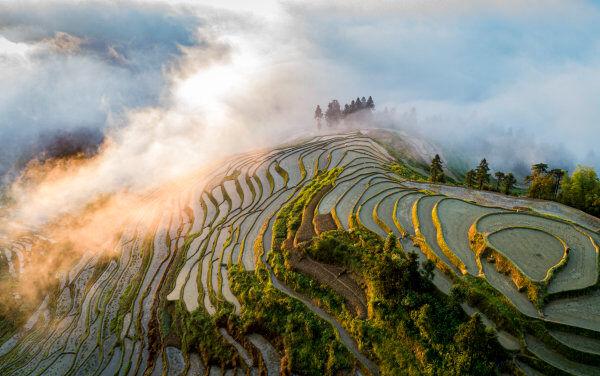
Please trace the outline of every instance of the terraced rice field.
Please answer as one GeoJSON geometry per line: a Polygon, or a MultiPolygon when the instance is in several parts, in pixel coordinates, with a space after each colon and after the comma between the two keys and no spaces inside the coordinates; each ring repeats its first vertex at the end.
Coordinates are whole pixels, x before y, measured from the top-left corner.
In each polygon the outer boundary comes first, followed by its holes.
{"type": "Polygon", "coordinates": [[[509,227],[528,227],[537,229],[548,233],[563,241],[569,249],[567,264],[558,271],[547,288],[549,293],[558,293],[573,290],[580,290],[596,285],[598,281],[598,248],[588,230],[561,220],[523,213],[508,212],[487,215],[480,218],[474,225],[477,233],[491,233],[509,227]]]}
{"type": "Polygon", "coordinates": [[[516,227],[509,227],[489,234],[487,238],[490,245],[508,258],[513,264],[518,265],[526,276],[535,281],[541,281],[545,279],[550,269],[559,263],[566,255],[566,246],[557,238],[543,231],[534,228],[516,227]]]}
{"type": "Polygon", "coordinates": [[[458,269],[462,266],[469,273],[473,275],[478,275],[479,271],[475,260],[475,256],[471,249],[468,237],[468,232],[471,225],[475,220],[485,214],[502,210],[478,205],[454,198],[446,198],[440,200],[433,210],[434,223],[436,224],[438,237],[438,243],[442,249],[449,248],[449,251],[455,254],[459,261],[455,265],[458,269]]]}
{"type": "MultiPolygon", "coordinates": [[[[333,186],[319,200],[314,214],[329,215],[340,229],[364,227],[385,238],[390,231],[401,237],[405,251],[417,251],[422,260],[428,258],[436,263],[434,282],[442,292],[449,293],[452,282],[474,277],[488,284],[519,316],[540,323],[558,347],[553,348],[532,334],[502,332],[502,342],[519,357],[517,362],[527,374],[544,373],[539,361],[550,369],[573,374],[598,374],[600,362],[594,364],[600,332],[600,294],[598,288],[598,238],[590,218],[561,208],[549,207],[544,211],[543,202],[519,200],[519,206],[529,206],[538,212],[515,212],[507,202],[486,194],[473,194],[455,186],[431,187],[394,175],[387,166],[394,160],[376,141],[357,133],[315,137],[294,145],[231,157],[210,174],[198,178],[161,205],[179,210],[154,210],[143,215],[152,216],[154,225],[147,229],[133,219],[116,245],[118,257],[104,264],[96,252],[85,254],[62,280],[55,296],[48,296],[26,325],[0,345],[0,375],[58,374],[256,374],[279,375],[283,356],[281,344],[272,343],[266,334],[256,332],[239,337],[222,323],[213,335],[232,349],[237,360],[233,369],[209,362],[175,341],[156,342],[156,329],[170,326],[161,309],[175,301],[187,312],[199,312],[215,317],[223,307],[230,307],[237,316],[244,311],[243,299],[233,293],[231,275],[233,268],[250,271],[265,263],[272,288],[301,303],[334,329],[363,374],[379,374],[377,364],[360,351],[349,332],[334,317],[275,278],[268,260],[275,236],[273,227],[277,213],[317,176],[337,167],[342,169],[333,186]],[[506,273],[506,267],[519,271],[524,277],[541,286],[539,301],[533,302],[506,273]],[[505,258],[503,267],[479,246],[490,246],[505,258]],[[432,194],[420,188],[433,188],[443,194],[432,194]],[[589,363],[576,360],[578,353],[589,363]],[[541,215],[552,211],[554,218],[541,215]]],[[[28,265],[33,239],[24,237],[2,246],[2,259],[11,278],[17,278],[28,265]]],[[[486,322],[491,328],[502,327],[488,318],[486,322]]],[[[476,309],[466,305],[462,307],[471,315],[476,309]]]]}
{"type": "Polygon", "coordinates": [[[412,210],[412,216],[416,237],[421,243],[421,249],[428,254],[429,258],[437,261],[439,267],[444,270],[449,269],[453,272],[458,273],[458,271],[450,259],[450,257],[456,257],[452,254],[444,252],[437,241],[437,230],[432,217],[433,209],[444,197],[436,195],[428,195],[420,198],[414,203],[412,210]]]}

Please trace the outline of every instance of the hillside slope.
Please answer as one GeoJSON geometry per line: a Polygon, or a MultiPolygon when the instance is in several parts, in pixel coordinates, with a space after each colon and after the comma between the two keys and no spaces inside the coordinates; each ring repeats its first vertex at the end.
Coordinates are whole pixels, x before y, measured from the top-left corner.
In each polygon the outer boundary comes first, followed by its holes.
{"type": "MultiPolygon", "coordinates": [[[[390,232],[397,237],[400,258],[414,251],[422,262],[429,258],[435,265],[433,284],[443,293],[462,291],[461,306],[468,316],[478,313],[485,325],[494,330],[515,365],[514,373],[600,375],[600,334],[599,243],[598,223],[579,212],[553,203],[510,198],[502,195],[469,191],[459,187],[430,185],[396,174],[391,166],[398,163],[377,141],[359,133],[321,136],[276,149],[235,156],[193,186],[186,186],[164,206],[177,209],[145,213],[153,218],[152,228],[138,227],[134,217],[116,245],[118,256],[109,258],[90,252],[83,257],[20,330],[0,344],[0,375],[60,374],[278,374],[282,372],[317,374],[324,372],[391,374],[376,346],[357,339],[357,322],[366,327],[377,314],[377,301],[367,280],[347,265],[324,262],[299,251],[310,248],[310,240],[336,230],[352,235],[353,231],[371,232],[385,239],[390,232]],[[325,357],[342,368],[306,363],[297,349],[309,349],[289,332],[309,333],[305,340],[336,354],[325,357]],[[270,323],[268,313],[290,318],[270,323]]],[[[20,268],[27,268],[27,238],[4,246],[5,272],[18,277],[20,268]]],[[[411,373],[427,373],[422,358],[406,355],[416,363],[411,373]]]]}

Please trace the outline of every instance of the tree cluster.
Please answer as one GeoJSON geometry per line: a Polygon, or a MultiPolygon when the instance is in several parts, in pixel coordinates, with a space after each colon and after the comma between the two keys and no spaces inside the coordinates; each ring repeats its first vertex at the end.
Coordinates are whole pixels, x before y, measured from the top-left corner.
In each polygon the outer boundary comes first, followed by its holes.
{"type": "Polygon", "coordinates": [[[482,159],[477,167],[468,171],[465,176],[465,185],[470,188],[490,190],[501,192],[509,194],[517,182],[515,176],[511,173],[505,173],[501,171],[495,172],[494,176],[496,180],[495,185],[491,185],[491,174],[489,173],[490,169],[489,165],[486,159],[482,159]]]}
{"type": "Polygon", "coordinates": [[[576,208],[596,216],[600,216],[600,180],[593,168],[584,166],[578,166],[570,177],[565,170],[559,169],[550,169],[546,163],[538,163],[531,166],[531,174],[524,179],[529,184],[528,193],[528,197],[540,199],[552,200],[557,201],[576,208]]]}
{"type": "Polygon", "coordinates": [[[560,188],[559,201],[565,204],[579,209],[595,216],[600,217],[600,180],[592,167],[578,166],[571,176],[566,175],[562,181],[560,188]]]}
{"type": "Polygon", "coordinates": [[[565,171],[560,169],[553,169],[549,170],[549,166],[544,163],[538,163],[531,166],[531,174],[525,178],[525,182],[529,183],[528,196],[532,198],[551,200],[556,200],[558,196],[561,181],[565,174],[565,171]]]}
{"type": "Polygon", "coordinates": [[[349,104],[345,104],[343,110],[337,99],[334,99],[328,103],[326,111],[324,113],[319,104],[315,109],[314,118],[319,129],[321,128],[322,120],[325,119],[329,127],[332,127],[336,125],[346,118],[353,114],[366,110],[373,111],[375,107],[374,101],[370,95],[368,99],[363,96],[362,98],[358,97],[350,102],[349,104]]]}

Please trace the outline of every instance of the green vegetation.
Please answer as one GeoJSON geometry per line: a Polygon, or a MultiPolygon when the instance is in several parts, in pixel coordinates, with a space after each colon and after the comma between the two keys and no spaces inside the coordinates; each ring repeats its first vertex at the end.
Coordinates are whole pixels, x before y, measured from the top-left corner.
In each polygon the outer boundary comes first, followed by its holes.
{"type": "Polygon", "coordinates": [[[539,163],[531,166],[531,174],[525,178],[525,182],[529,184],[529,188],[527,193],[528,197],[549,200],[555,200],[557,197],[561,179],[563,178],[565,171],[558,169],[554,169],[548,172],[548,165],[544,163],[539,163]]]}
{"type": "Polygon", "coordinates": [[[281,221],[276,221],[273,231],[276,239],[284,240],[288,234],[288,229],[295,231],[300,227],[302,216],[302,211],[314,195],[326,186],[333,184],[343,169],[339,167],[319,174],[305,187],[301,190],[294,200],[283,206],[279,213],[279,217],[284,219],[281,221]]]}
{"type": "Polygon", "coordinates": [[[600,217],[600,180],[592,167],[578,166],[571,176],[565,176],[560,187],[561,191],[558,198],[560,202],[579,209],[593,215],[600,217]]]}
{"type": "Polygon", "coordinates": [[[283,240],[293,234],[302,219],[303,206],[307,205],[316,190],[310,185],[299,192],[298,196],[280,211],[274,225],[274,252],[270,253],[269,262],[276,276],[291,288],[308,297],[314,302],[334,315],[358,343],[360,351],[376,360],[383,374],[457,374],[493,374],[506,365],[508,357],[496,340],[494,334],[487,331],[478,317],[468,319],[456,301],[439,292],[431,282],[434,267],[432,262],[427,262],[420,269],[416,254],[403,252],[396,238],[392,235],[384,241],[374,233],[362,227],[350,231],[336,230],[323,233],[301,249],[282,249],[283,240]],[[300,252],[320,262],[342,266],[352,274],[360,276],[368,301],[368,317],[364,320],[352,315],[341,297],[329,288],[294,270],[290,261],[291,252],[300,252]]]}
{"type": "MultiPolygon", "coordinates": [[[[336,375],[379,370],[382,375],[445,375],[520,374],[516,367],[528,365],[545,374],[587,370],[600,364],[596,341],[598,322],[594,315],[598,300],[598,237],[579,216],[564,217],[554,204],[546,205],[554,216],[489,207],[419,190],[404,180],[454,183],[438,155],[429,168],[404,156],[401,142],[385,146],[399,162],[388,164],[389,156],[364,135],[352,134],[316,138],[312,141],[263,155],[245,155],[228,160],[201,191],[185,190],[177,201],[180,207],[147,220],[161,229],[124,226],[115,249],[127,249],[124,256],[85,258],[71,275],[62,275],[64,289],[50,293],[47,310],[41,308],[38,323],[18,336],[16,347],[0,357],[0,374],[89,373],[104,368],[106,373],[187,373],[200,360],[204,369],[223,373],[262,373],[280,367],[283,374],[336,375]],[[61,333],[70,336],[58,353],[51,349],[61,333]],[[431,260],[420,263],[415,249],[431,260]],[[527,282],[536,289],[527,300],[527,282]],[[96,347],[101,353],[96,359],[89,355],[96,347]],[[327,171],[323,163],[342,167],[327,171]],[[67,354],[56,361],[49,358],[54,354],[67,354]],[[338,207],[345,222],[335,216],[338,207]],[[138,340],[148,351],[139,351],[138,340]]],[[[588,207],[595,201],[583,195],[598,184],[594,171],[583,169],[558,181],[543,163],[534,167],[536,191],[588,207]]],[[[12,279],[39,260],[31,256],[42,254],[19,239],[11,249],[13,274],[8,273],[4,252],[0,255],[0,298],[15,293],[12,279]]],[[[466,177],[471,187],[515,193],[513,174],[492,170],[485,160],[466,177]]],[[[0,339],[6,339],[29,317],[22,315],[14,326],[6,320],[21,310],[16,297],[0,311],[0,339]]],[[[456,191],[479,202],[490,197],[458,188],[456,191]]],[[[532,208],[544,208],[545,203],[533,202],[532,208]]],[[[443,192],[453,192],[447,187],[436,187],[443,192]]]]}
{"type": "Polygon", "coordinates": [[[303,303],[284,294],[271,285],[267,270],[262,267],[253,272],[245,271],[241,268],[233,267],[230,273],[232,291],[238,296],[243,307],[239,319],[235,319],[242,333],[260,332],[283,349],[282,370],[285,374],[295,373],[309,375],[334,375],[339,371],[352,369],[353,363],[352,356],[339,341],[332,327],[309,310],[303,303]]]}
{"type": "Polygon", "coordinates": [[[513,174],[511,173],[507,173],[509,174],[505,174],[501,182],[504,186],[503,190],[501,191],[506,194],[510,194],[511,191],[514,187],[517,182],[517,181],[513,174]]]}
{"type": "Polygon", "coordinates": [[[497,325],[497,327],[515,335],[519,335],[523,331],[525,319],[521,313],[517,311],[507,298],[494,288],[484,278],[467,275],[455,280],[451,290],[451,297],[462,296],[469,305],[476,307],[497,325]]]}
{"type": "Polygon", "coordinates": [[[466,172],[465,176],[464,185],[469,188],[474,189],[480,189],[501,192],[508,195],[516,193],[515,190],[515,185],[517,181],[513,173],[507,173],[500,171],[496,171],[494,174],[495,180],[495,184],[492,185],[489,165],[486,159],[484,158],[477,167],[466,172]]]}
{"type": "Polygon", "coordinates": [[[531,166],[531,174],[525,178],[529,185],[527,193],[528,197],[542,199],[557,201],[581,210],[596,216],[600,216],[600,180],[593,168],[584,166],[578,166],[570,177],[565,170],[557,169],[549,169],[548,165],[544,163],[538,163],[531,166]]]}
{"type": "Polygon", "coordinates": [[[226,327],[229,320],[234,317],[231,306],[221,304],[217,309],[217,313],[212,317],[202,308],[198,308],[192,312],[188,312],[183,301],[172,302],[168,301],[161,313],[161,332],[162,338],[177,338],[180,342],[181,350],[186,354],[193,352],[200,354],[204,364],[218,365],[222,367],[235,365],[237,356],[233,348],[226,342],[218,331],[218,327],[226,327]]]}
{"type": "Polygon", "coordinates": [[[275,169],[278,174],[283,178],[284,182],[284,186],[287,186],[289,179],[289,175],[287,171],[283,168],[281,167],[279,163],[276,163],[275,165],[275,169]]]}
{"type": "Polygon", "coordinates": [[[475,170],[468,170],[465,176],[465,185],[469,188],[474,188],[476,183],[475,176],[475,170]]]}
{"type": "Polygon", "coordinates": [[[508,357],[495,339],[495,334],[486,330],[478,316],[468,319],[456,301],[439,292],[431,283],[433,264],[427,261],[420,269],[416,253],[403,253],[393,235],[384,241],[368,230],[359,229],[351,231],[334,231],[321,234],[305,252],[316,260],[342,265],[363,278],[367,286],[369,305],[369,318],[363,321],[356,319],[341,321],[347,326],[360,329],[353,332],[363,351],[376,357],[383,373],[398,374],[459,375],[485,375],[494,374],[505,365],[508,357]]]}
{"type": "Polygon", "coordinates": [[[398,159],[397,161],[389,165],[390,170],[403,178],[410,180],[421,181],[428,181],[427,177],[420,173],[416,171],[398,159]]]}

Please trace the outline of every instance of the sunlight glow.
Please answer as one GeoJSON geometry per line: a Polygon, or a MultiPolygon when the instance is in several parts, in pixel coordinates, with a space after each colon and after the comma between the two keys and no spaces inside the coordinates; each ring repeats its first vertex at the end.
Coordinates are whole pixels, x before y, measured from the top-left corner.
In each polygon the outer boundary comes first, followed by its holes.
{"type": "MultiPolygon", "coordinates": [[[[258,51],[246,40],[237,42],[233,53],[227,60],[202,67],[195,73],[178,83],[175,90],[175,96],[179,105],[186,109],[197,111],[199,109],[205,113],[208,127],[216,127],[226,119],[229,109],[228,101],[233,93],[241,93],[249,88],[249,83],[253,81],[261,62],[258,51]]],[[[228,41],[229,44],[233,44],[234,40],[228,41]]]]}

